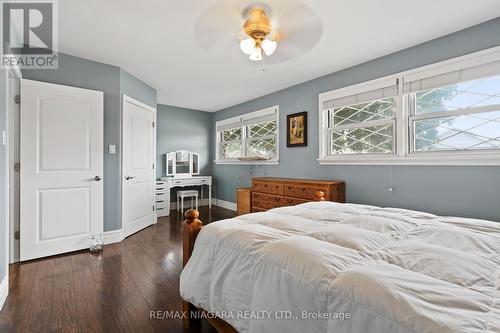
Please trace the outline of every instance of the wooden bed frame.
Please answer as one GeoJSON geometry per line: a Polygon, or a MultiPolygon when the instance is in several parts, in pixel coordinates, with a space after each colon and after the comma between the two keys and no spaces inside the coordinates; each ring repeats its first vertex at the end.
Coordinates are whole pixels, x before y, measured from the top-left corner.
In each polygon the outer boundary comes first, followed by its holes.
{"type": "MultiPolygon", "coordinates": [[[[183,321],[185,330],[188,330],[193,327],[200,325],[200,317],[206,318],[209,323],[220,333],[238,333],[229,323],[219,318],[214,318],[213,316],[209,316],[207,311],[201,308],[198,308],[189,302],[183,301],[183,305],[184,317],[183,321]]],[[[193,208],[185,212],[186,219],[183,223],[183,266],[186,266],[192,254],[196,239],[203,226],[202,222],[199,219],[199,212],[193,208]]],[[[315,193],[314,201],[325,201],[324,194],[321,190],[315,193]]]]}

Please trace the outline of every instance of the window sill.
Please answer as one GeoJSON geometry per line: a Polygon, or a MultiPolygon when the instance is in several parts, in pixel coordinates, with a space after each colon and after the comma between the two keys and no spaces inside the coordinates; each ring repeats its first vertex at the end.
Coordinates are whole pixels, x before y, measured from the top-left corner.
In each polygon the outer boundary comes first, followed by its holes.
{"type": "Polygon", "coordinates": [[[399,156],[346,156],[330,157],[318,159],[320,165],[407,165],[452,166],[500,166],[500,154],[483,155],[485,154],[478,155],[470,154],[471,155],[458,154],[446,156],[441,155],[437,156],[432,154],[419,155],[421,154],[403,157],[399,156]]]}
{"type": "Polygon", "coordinates": [[[212,161],[216,164],[229,165],[279,165],[279,160],[275,160],[255,161],[242,161],[235,159],[233,160],[216,160],[212,161]]]}

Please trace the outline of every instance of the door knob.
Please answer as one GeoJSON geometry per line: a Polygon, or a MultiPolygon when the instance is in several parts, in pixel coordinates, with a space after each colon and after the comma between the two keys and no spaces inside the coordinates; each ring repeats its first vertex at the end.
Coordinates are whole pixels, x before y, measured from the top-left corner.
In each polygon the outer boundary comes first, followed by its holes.
{"type": "Polygon", "coordinates": [[[133,176],[128,176],[124,179],[129,180],[131,180],[137,178],[133,176]]]}
{"type": "Polygon", "coordinates": [[[98,176],[95,176],[93,180],[96,181],[101,181],[102,178],[98,176]]]}

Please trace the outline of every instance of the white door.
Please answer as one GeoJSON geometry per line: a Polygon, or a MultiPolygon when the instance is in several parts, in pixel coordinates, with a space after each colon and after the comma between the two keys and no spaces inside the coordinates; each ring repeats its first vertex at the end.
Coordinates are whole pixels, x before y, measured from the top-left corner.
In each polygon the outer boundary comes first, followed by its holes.
{"type": "Polygon", "coordinates": [[[20,259],[27,260],[90,247],[92,235],[100,235],[103,231],[103,93],[89,90],[22,79],[21,84],[20,148],[21,175],[20,184],[20,259]]]}
{"type": "Polygon", "coordinates": [[[155,156],[155,135],[154,131],[155,109],[125,96],[123,98],[123,162],[122,169],[123,183],[122,211],[123,227],[126,237],[154,223],[155,219],[154,211],[155,199],[154,187],[155,181],[155,168],[154,164],[155,156]]]}

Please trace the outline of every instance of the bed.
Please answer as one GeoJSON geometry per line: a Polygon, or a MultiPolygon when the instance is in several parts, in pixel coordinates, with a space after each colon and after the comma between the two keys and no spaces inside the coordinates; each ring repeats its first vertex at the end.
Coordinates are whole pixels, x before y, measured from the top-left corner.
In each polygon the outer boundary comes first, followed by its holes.
{"type": "Polygon", "coordinates": [[[195,211],[188,211],[184,234],[184,254],[185,266],[181,274],[180,293],[185,302],[185,310],[197,309],[221,332],[327,332],[331,333],[500,332],[500,224],[490,221],[438,216],[423,212],[363,205],[343,204],[323,201],[273,209],[266,212],[250,214],[212,223],[202,228],[195,211]]]}

